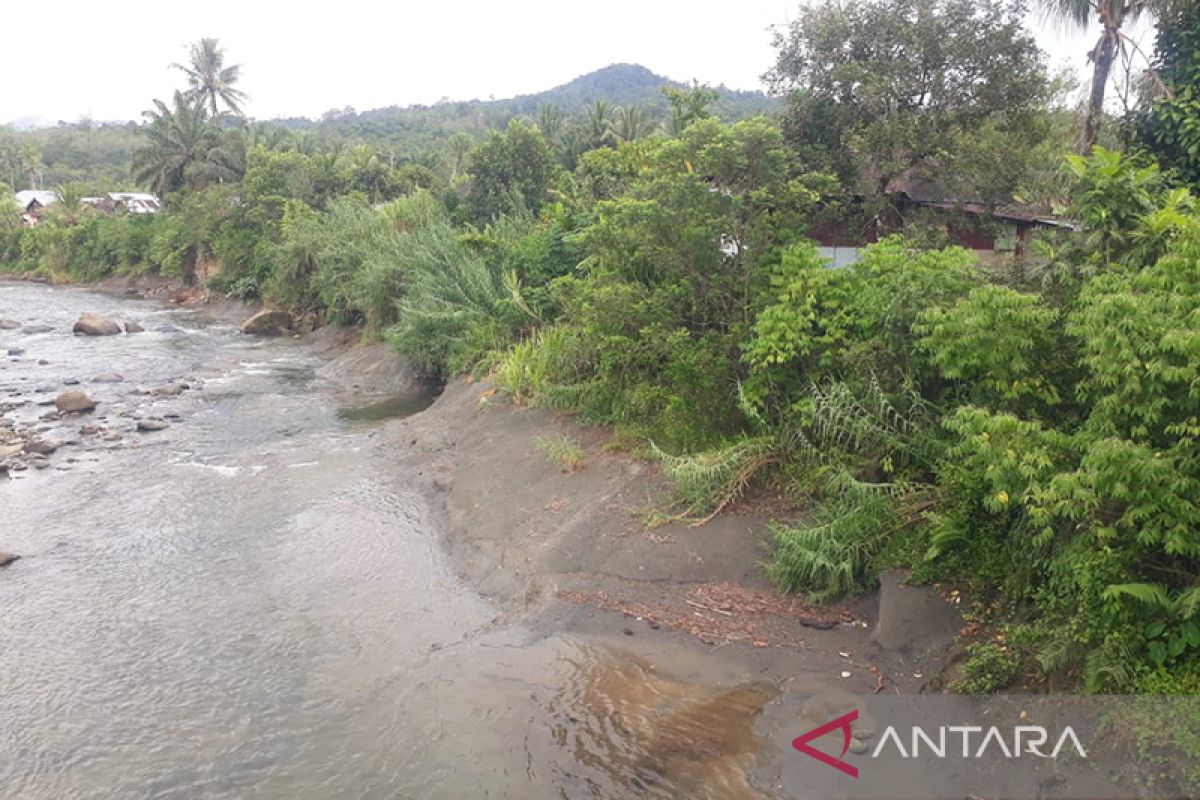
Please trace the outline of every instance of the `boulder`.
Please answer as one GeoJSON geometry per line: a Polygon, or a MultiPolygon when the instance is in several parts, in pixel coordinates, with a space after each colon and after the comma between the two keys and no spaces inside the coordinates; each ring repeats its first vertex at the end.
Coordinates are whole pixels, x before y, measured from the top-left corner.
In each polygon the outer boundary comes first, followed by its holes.
{"type": "Polygon", "coordinates": [[[123,381],[123,377],[119,374],[114,372],[104,373],[93,377],[92,382],[97,383],[118,383],[123,381]]]}
{"type": "Polygon", "coordinates": [[[286,311],[267,309],[257,313],[245,321],[240,328],[243,334],[271,336],[279,336],[289,333],[293,323],[291,315],[286,311]]]}
{"type": "Polygon", "coordinates": [[[79,413],[93,410],[96,406],[96,402],[89,397],[84,391],[72,390],[61,393],[54,401],[56,407],[60,413],[79,413]]]}
{"type": "Polygon", "coordinates": [[[125,333],[130,334],[144,332],[145,328],[139,324],[131,321],[126,321],[124,325],[125,333]]]}
{"type": "Polygon", "coordinates": [[[151,390],[150,394],[162,397],[179,396],[187,387],[183,384],[167,384],[151,390]]]}
{"type": "Polygon", "coordinates": [[[61,445],[58,441],[50,439],[30,439],[24,445],[24,450],[26,453],[45,456],[54,453],[61,445]]]}
{"type": "Polygon", "coordinates": [[[9,330],[16,329],[21,327],[21,323],[14,320],[0,319],[0,330],[9,330]]]}
{"type": "Polygon", "coordinates": [[[120,325],[105,316],[85,311],[73,326],[73,332],[93,336],[102,336],[115,335],[121,332],[120,325]]]}
{"type": "Polygon", "coordinates": [[[159,419],[142,419],[137,421],[137,430],[141,432],[151,432],[164,430],[169,426],[166,421],[159,419]]]}
{"type": "Polygon", "coordinates": [[[20,556],[6,552],[0,551],[0,567],[4,567],[9,565],[19,559],[20,556]]]}

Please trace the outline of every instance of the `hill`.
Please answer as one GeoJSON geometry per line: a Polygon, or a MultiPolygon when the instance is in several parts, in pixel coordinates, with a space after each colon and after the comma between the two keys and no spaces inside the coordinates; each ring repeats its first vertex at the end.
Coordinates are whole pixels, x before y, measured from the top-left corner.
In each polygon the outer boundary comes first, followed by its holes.
{"type": "MultiPolygon", "coordinates": [[[[350,109],[330,110],[319,121],[302,118],[274,119],[271,123],[295,130],[311,130],[332,138],[352,138],[408,150],[440,147],[440,141],[455,131],[466,131],[478,136],[490,129],[500,128],[516,117],[533,117],[541,106],[554,105],[566,118],[581,115],[588,105],[600,99],[617,106],[640,105],[657,119],[665,114],[667,103],[662,91],[664,86],[681,87],[687,86],[636,64],[613,64],[539,93],[498,100],[449,101],[429,106],[388,107],[360,112],[350,109]]],[[[713,108],[717,116],[725,120],[735,120],[775,110],[778,102],[761,92],[728,89],[718,86],[720,98],[713,108]]]]}

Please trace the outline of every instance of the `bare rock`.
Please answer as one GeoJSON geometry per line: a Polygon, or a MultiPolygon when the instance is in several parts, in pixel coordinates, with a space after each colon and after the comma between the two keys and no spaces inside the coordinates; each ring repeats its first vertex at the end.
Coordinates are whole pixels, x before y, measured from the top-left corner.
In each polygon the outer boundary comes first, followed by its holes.
{"type": "Polygon", "coordinates": [[[21,323],[14,320],[0,319],[0,330],[11,330],[21,328],[21,323]]]}
{"type": "Polygon", "coordinates": [[[115,335],[121,332],[120,326],[112,320],[102,315],[91,312],[84,312],[73,326],[73,332],[93,336],[102,336],[115,335]]]}
{"type": "Polygon", "coordinates": [[[160,419],[149,419],[142,419],[137,421],[137,430],[141,432],[152,432],[164,430],[170,425],[164,420],[160,419]]]}
{"type": "Polygon", "coordinates": [[[21,333],[28,335],[38,334],[50,332],[54,330],[53,326],[38,324],[40,325],[31,325],[21,328],[21,333]]]}
{"type": "Polygon", "coordinates": [[[126,334],[130,334],[144,332],[145,328],[136,322],[126,321],[124,324],[124,329],[126,334]]]}
{"type": "Polygon", "coordinates": [[[280,336],[289,333],[294,323],[290,314],[286,311],[267,309],[257,313],[245,321],[240,328],[243,334],[271,336],[280,336]]]}
{"type": "Polygon", "coordinates": [[[124,380],[120,374],[113,372],[109,372],[93,377],[92,382],[97,383],[118,383],[124,380]]]}
{"type": "Polygon", "coordinates": [[[60,394],[54,401],[56,407],[60,413],[80,413],[93,410],[96,406],[96,402],[89,397],[84,391],[72,390],[60,394]]]}
{"type": "Polygon", "coordinates": [[[151,390],[150,394],[162,397],[179,396],[187,387],[183,384],[167,384],[151,390]]]}
{"type": "Polygon", "coordinates": [[[0,567],[5,567],[18,560],[21,558],[20,556],[2,551],[0,551],[0,567]]]}
{"type": "Polygon", "coordinates": [[[23,449],[26,453],[46,456],[55,452],[62,444],[54,439],[46,439],[37,438],[26,441],[23,449]]]}

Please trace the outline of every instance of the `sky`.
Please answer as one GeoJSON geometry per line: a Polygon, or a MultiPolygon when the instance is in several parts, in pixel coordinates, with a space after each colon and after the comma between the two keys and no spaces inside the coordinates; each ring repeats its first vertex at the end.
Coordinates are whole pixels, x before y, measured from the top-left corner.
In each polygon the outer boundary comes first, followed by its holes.
{"type": "MultiPolygon", "coordinates": [[[[36,116],[49,123],[88,117],[99,121],[137,119],[153,97],[168,98],[184,77],[167,65],[186,60],[186,44],[206,36],[219,38],[227,51],[227,62],[243,65],[241,88],[251,96],[245,110],[251,117],[316,116],[331,108],[349,106],[362,110],[392,105],[431,104],[445,98],[456,100],[499,98],[538,92],[614,62],[638,63],[668,77],[745,89],[763,88],[759,78],[773,60],[770,29],[793,18],[801,0],[611,0],[597,4],[529,0],[377,3],[346,0],[318,5],[310,1],[210,0],[199,5],[170,2],[130,4],[59,0],[50,5],[5,0],[4,26],[20,35],[6,36],[0,51],[8,70],[0,86],[0,123],[36,116]]],[[[1085,54],[1095,35],[1065,30],[1032,15],[1029,25],[1053,64],[1085,73],[1085,54]]]]}

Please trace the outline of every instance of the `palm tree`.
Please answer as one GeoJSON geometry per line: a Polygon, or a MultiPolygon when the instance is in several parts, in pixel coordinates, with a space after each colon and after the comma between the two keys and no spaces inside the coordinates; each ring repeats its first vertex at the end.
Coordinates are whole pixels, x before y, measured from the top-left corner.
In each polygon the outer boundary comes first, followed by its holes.
{"type": "Polygon", "coordinates": [[[161,196],[187,187],[196,188],[237,178],[237,156],[231,149],[231,142],[216,122],[222,117],[210,118],[204,105],[186,94],[176,91],[173,100],[173,108],[156,99],[155,109],[145,112],[148,123],[139,130],[149,141],[133,154],[134,178],[161,196]]]}
{"type": "Polygon", "coordinates": [[[585,125],[593,148],[602,146],[607,139],[612,115],[612,105],[602,99],[597,99],[585,108],[585,125]]]}
{"type": "Polygon", "coordinates": [[[553,143],[557,138],[565,123],[565,117],[560,109],[553,103],[540,104],[537,110],[537,126],[548,143],[553,143]]]}
{"type": "Polygon", "coordinates": [[[187,65],[176,63],[170,65],[186,74],[189,86],[188,96],[201,102],[215,119],[219,112],[218,101],[222,101],[233,114],[241,115],[241,105],[248,97],[233,86],[240,78],[240,65],[224,67],[224,51],[216,38],[203,38],[189,47],[189,61],[187,65]]]}
{"type": "Polygon", "coordinates": [[[461,131],[452,135],[447,142],[447,148],[449,152],[451,165],[451,177],[452,181],[462,173],[466,163],[467,157],[474,145],[474,141],[470,135],[461,131]]]}
{"type": "Polygon", "coordinates": [[[1113,64],[1124,45],[1125,38],[1121,30],[1126,21],[1135,21],[1143,12],[1152,11],[1169,0],[1040,0],[1050,15],[1085,29],[1094,18],[1102,28],[1100,37],[1093,49],[1088,53],[1088,59],[1094,66],[1084,126],[1078,144],[1080,152],[1088,154],[1097,141],[1107,84],[1113,64]]]}
{"type": "Polygon", "coordinates": [[[629,106],[627,107],[618,107],[614,110],[612,119],[609,124],[608,137],[617,143],[630,142],[644,137],[653,131],[655,126],[646,110],[637,106],[629,106]]]}

